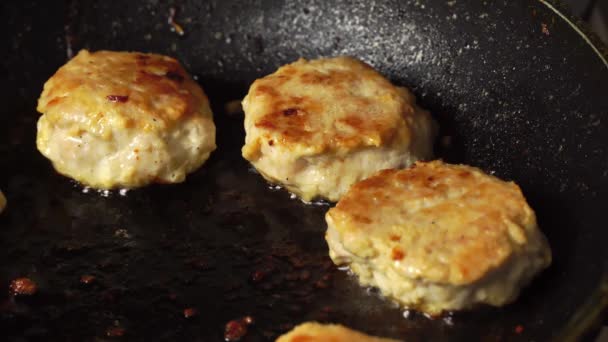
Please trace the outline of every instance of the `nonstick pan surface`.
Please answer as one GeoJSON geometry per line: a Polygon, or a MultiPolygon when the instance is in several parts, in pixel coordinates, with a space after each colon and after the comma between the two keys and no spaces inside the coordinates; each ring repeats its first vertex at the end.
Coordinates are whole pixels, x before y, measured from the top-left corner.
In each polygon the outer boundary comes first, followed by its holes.
{"type": "Polygon", "coordinates": [[[155,1],[84,1],[11,1],[0,4],[4,48],[0,73],[3,104],[0,110],[0,187],[8,197],[8,208],[0,217],[0,331],[7,340],[105,340],[122,333],[125,340],[223,340],[225,323],[249,315],[255,319],[243,341],[268,341],[300,322],[310,320],[342,323],[369,333],[411,341],[442,340],[528,340],[571,339],[591,329],[607,303],[608,233],[605,216],[608,208],[608,66],[594,46],[549,5],[539,1],[207,1],[155,1]],[[424,107],[430,109],[451,141],[447,147],[438,143],[437,154],[446,160],[474,165],[520,184],[553,248],[554,264],[531,284],[514,304],[499,309],[485,307],[432,320],[414,312],[404,317],[403,311],[380,298],[376,292],[359,287],[355,279],[331,265],[323,236],[326,227],[323,217],[329,205],[305,205],[282,190],[273,190],[239,155],[244,138],[242,115],[225,113],[224,103],[243,97],[250,82],[301,56],[310,58],[347,54],[366,60],[398,84],[411,87],[424,107]],[[35,149],[36,101],[43,84],[66,59],[66,53],[82,48],[155,52],[176,56],[198,80],[211,99],[218,131],[218,149],[202,168],[180,185],[155,185],[123,194],[98,194],[59,176],[35,149]],[[8,284],[16,277],[30,277],[40,289],[33,297],[8,297],[8,284]],[[170,31],[167,21],[171,7],[178,9],[175,19],[185,30],[184,37],[170,31]],[[185,319],[183,310],[196,307],[198,315],[185,319]],[[88,284],[81,277],[94,276],[88,284]]]}

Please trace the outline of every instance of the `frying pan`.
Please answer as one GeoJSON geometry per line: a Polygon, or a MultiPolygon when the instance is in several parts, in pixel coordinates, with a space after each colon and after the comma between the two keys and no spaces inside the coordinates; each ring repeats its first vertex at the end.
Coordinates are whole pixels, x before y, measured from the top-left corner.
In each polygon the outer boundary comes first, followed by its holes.
{"type": "Polygon", "coordinates": [[[237,1],[44,1],[2,1],[1,19],[4,47],[1,60],[0,187],[8,197],[8,208],[0,217],[0,330],[7,340],[106,340],[122,334],[126,340],[223,340],[225,323],[250,315],[254,320],[243,341],[268,341],[305,319],[341,323],[366,332],[410,341],[471,340],[568,340],[592,336],[607,303],[608,235],[605,216],[608,208],[608,66],[598,47],[556,4],[540,1],[237,1]],[[299,57],[344,55],[362,58],[400,85],[409,86],[440,123],[444,143],[437,143],[437,155],[447,161],[468,163],[520,184],[553,248],[554,264],[525,289],[518,301],[503,308],[483,307],[431,320],[413,311],[406,314],[370,289],[360,288],[353,277],[335,269],[328,258],[324,238],[326,204],[307,205],[267,185],[239,155],[244,138],[242,116],[224,111],[226,102],[242,98],[252,81],[299,57]],[[74,52],[81,48],[143,51],[167,54],[178,58],[198,80],[210,97],[218,129],[218,148],[209,161],[182,184],[152,186],[122,194],[89,191],[59,175],[35,149],[36,101],[44,81],[74,52]],[[8,297],[8,284],[16,277],[30,277],[39,287],[35,296],[8,297]],[[183,37],[171,31],[167,20],[171,8],[176,9],[175,19],[185,30],[183,37]],[[186,308],[195,308],[199,314],[184,318],[186,308]],[[84,275],[95,277],[91,282],[80,280],[84,275]]]}

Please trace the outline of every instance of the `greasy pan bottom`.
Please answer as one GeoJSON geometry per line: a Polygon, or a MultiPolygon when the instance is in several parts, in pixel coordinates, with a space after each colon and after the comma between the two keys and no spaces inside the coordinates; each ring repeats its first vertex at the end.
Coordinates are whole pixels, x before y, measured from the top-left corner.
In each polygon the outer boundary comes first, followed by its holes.
{"type": "Polygon", "coordinates": [[[603,204],[608,203],[607,99],[601,89],[608,89],[608,69],[577,33],[540,2],[520,2],[483,5],[379,1],[356,5],[323,2],[295,3],[180,2],[176,19],[187,31],[183,38],[169,31],[166,20],[168,5],[145,1],[118,4],[89,2],[49,4],[22,1],[3,5],[1,17],[10,46],[3,57],[1,86],[6,98],[0,117],[0,186],[10,203],[0,218],[0,331],[11,340],[88,340],[107,338],[109,328],[123,327],[125,340],[222,340],[226,322],[249,315],[256,319],[244,341],[269,340],[304,320],[336,321],[373,334],[413,340],[543,340],[577,334],[589,324],[584,320],[567,325],[581,308],[597,313],[606,297],[596,291],[606,270],[608,256],[603,204]],[[241,116],[223,112],[225,102],[243,97],[251,81],[300,56],[313,57],[348,53],[368,61],[399,84],[411,86],[425,107],[431,110],[452,142],[447,149],[438,144],[438,155],[449,161],[472,164],[518,182],[526,194],[554,251],[554,264],[527,288],[517,302],[502,309],[485,307],[432,320],[414,312],[408,316],[373,292],[359,287],[355,279],[335,269],[327,255],[324,218],[327,206],[305,205],[282,191],[272,190],[239,155],[244,136],[241,116]],[[45,80],[65,61],[66,31],[70,48],[152,51],[176,56],[200,81],[211,99],[218,128],[218,148],[209,161],[182,184],[169,186],[158,185],[104,197],[57,175],[35,148],[35,101],[45,80]],[[8,283],[21,275],[35,280],[40,290],[32,297],[9,298],[8,283]],[[185,308],[196,308],[199,314],[185,319],[185,308]],[[83,274],[96,277],[89,285],[80,281],[83,274]],[[583,306],[595,294],[595,305],[583,306]]]}

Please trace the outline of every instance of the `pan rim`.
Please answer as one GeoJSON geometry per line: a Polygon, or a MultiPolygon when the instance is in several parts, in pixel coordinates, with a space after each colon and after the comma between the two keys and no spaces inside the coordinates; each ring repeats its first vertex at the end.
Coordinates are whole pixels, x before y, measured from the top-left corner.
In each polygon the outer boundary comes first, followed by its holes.
{"type": "Polygon", "coordinates": [[[608,58],[601,52],[606,50],[606,47],[599,48],[594,41],[598,41],[599,45],[599,38],[595,37],[591,38],[590,35],[593,33],[584,33],[590,30],[578,26],[583,24],[581,23],[577,24],[567,15],[561,11],[547,0],[537,0],[544,5],[553,12],[560,18],[564,21],[579,35],[583,38],[583,39],[592,49],[598,56],[608,70],[608,58]]]}
{"type": "MultiPolygon", "coordinates": [[[[584,303],[572,314],[567,322],[554,337],[555,340],[575,340],[582,337],[595,331],[599,334],[602,324],[601,320],[602,314],[608,307],[608,274],[604,271],[599,281],[597,288],[592,292],[584,303]]],[[[567,24],[586,42],[600,59],[608,71],[608,49],[598,37],[582,22],[578,20],[558,8],[559,5],[556,0],[538,0],[567,24]],[[555,5],[550,2],[555,2],[555,5]]]]}

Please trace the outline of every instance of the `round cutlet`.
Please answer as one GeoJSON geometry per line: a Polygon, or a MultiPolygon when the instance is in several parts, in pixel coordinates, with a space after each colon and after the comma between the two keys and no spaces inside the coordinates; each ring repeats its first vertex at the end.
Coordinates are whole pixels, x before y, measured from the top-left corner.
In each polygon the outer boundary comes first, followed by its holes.
{"type": "Polygon", "coordinates": [[[415,163],[411,168],[403,170],[384,170],[354,185],[350,190],[326,216],[328,231],[326,236],[330,249],[330,255],[336,264],[348,264],[363,284],[379,287],[384,294],[406,306],[434,314],[442,311],[468,308],[477,303],[502,305],[513,300],[533,275],[550,264],[551,254],[545,238],[538,228],[534,212],[527,203],[519,187],[514,182],[505,182],[474,167],[447,164],[440,161],[415,163]]]}
{"type": "Polygon", "coordinates": [[[429,114],[416,105],[414,96],[405,88],[397,87],[367,64],[350,57],[338,57],[313,60],[301,59],[294,63],[283,66],[274,73],[255,81],[243,101],[246,136],[242,154],[270,182],[282,184],[305,200],[320,197],[335,201],[354,183],[381,169],[404,167],[419,159],[430,157],[435,130],[434,123],[429,114]]]}
{"type": "Polygon", "coordinates": [[[56,170],[86,185],[103,189],[139,187],[153,182],[166,183],[182,182],[187,174],[202,165],[215,148],[215,128],[207,97],[197,83],[193,81],[177,60],[170,57],[154,54],[106,51],[90,52],[82,49],[75,57],[62,67],[46,82],[38,103],[38,111],[43,113],[38,122],[37,146],[41,153],[51,160],[56,170]]]}
{"type": "Polygon", "coordinates": [[[294,328],[289,332],[279,337],[275,342],[399,342],[396,340],[371,336],[370,336],[338,324],[322,324],[314,322],[307,322],[299,325],[294,328]]]}

